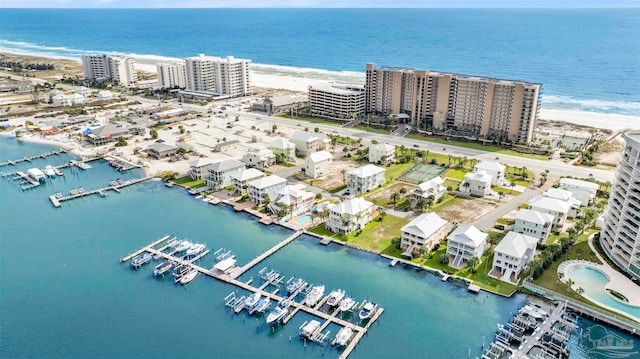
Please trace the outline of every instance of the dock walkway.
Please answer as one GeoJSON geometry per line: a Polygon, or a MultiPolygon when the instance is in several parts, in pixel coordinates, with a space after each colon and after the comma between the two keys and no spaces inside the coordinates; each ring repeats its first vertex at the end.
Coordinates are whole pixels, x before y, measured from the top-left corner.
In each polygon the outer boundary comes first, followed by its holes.
{"type": "Polygon", "coordinates": [[[253,267],[291,242],[302,235],[305,231],[299,230],[279,243],[252,260],[252,261],[241,267],[233,271],[232,276],[233,280],[237,278],[253,267]]]}
{"type": "Polygon", "coordinates": [[[141,178],[124,181],[122,184],[104,187],[99,189],[78,193],[73,195],[65,196],[58,198],[52,195],[49,196],[49,198],[55,208],[60,207],[62,202],[96,194],[101,192],[110,190],[119,193],[121,188],[122,188],[146,181],[154,177],[153,176],[149,176],[141,178]]]}
{"type": "Polygon", "coordinates": [[[24,157],[19,159],[5,161],[0,163],[0,167],[1,167],[9,165],[16,165],[17,163],[26,162],[30,162],[35,159],[41,158],[45,158],[49,156],[58,155],[68,152],[64,149],[58,149],[60,150],[56,150],[42,153],[31,156],[24,157]]]}

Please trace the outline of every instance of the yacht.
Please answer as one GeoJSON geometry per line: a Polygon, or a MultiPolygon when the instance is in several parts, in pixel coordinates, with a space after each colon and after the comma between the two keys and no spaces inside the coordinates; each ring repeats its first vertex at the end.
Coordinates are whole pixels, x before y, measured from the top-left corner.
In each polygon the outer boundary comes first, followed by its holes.
{"type": "Polygon", "coordinates": [[[286,288],[288,293],[292,293],[296,291],[304,285],[307,283],[301,278],[292,278],[288,283],[286,288]]]}
{"type": "Polygon", "coordinates": [[[173,275],[176,279],[176,283],[178,281],[181,277],[189,272],[191,268],[189,265],[183,264],[176,267],[175,267],[173,275]]]}
{"type": "Polygon", "coordinates": [[[170,262],[162,262],[155,267],[153,272],[154,276],[158,276],[162,275],[168,271],[173,267],[173,264],[170,262]]]}
{"type": "Polygon", "coordinates": [[[247,310],[251,310],[252,309],[257,305],[261,298],[261,294],[259,293],[254,293],[245,300],[245,308],[247,308],[247,310]]]}
{"type": "Polygon", "coordinates": [[[199,272],[197,270],[193,269],[185,274],[180,278],[180,283],[183,285],[185,285],[189,283],[194,280],[197,276],[199,272]]]}
{"type": "Polygon", "coordinates": [[[354,299],[350,297],[346,297],[348,298],[343,299],[340,305],[340,311],[344,312],[345,311],[351,310],[352,308],[356,303],[354,299]]]}
{"type": "Polygon", "coordinates": [[[176,252],[181,252],[185,251],[189,249],[193,246],[193,245],[194,244],[187,240],[183,240],[176,248],[176,252]]]}
{"type": "Polygon", "coordinates": [[[135,257],[131,260],[131,266],[136,269],[140,267],[148,262],[152,259],[152,255],[149,253],[145,252],[145,253],[139,255],[135,257]]]}
{"type": "Polygon", "coordinates": [[[206,247],[206,245],[205,244],[201,244],[197,243],[199,244],[194,244],[188,249],[187,250],[185,254],[188,256],[194,256],[200,254],[206,247]]]}
{"type": "Polygon", "coordinates": [[[340,289],[336,289],[330,293],[329,298],[327,301],[327,304],[332,307],[333,307],[339,304],[344,297],[345,293],[345,291],[340,289]]]}
{"type": "Polygon", "coordinates": [[[277,306],[270,312],[266,319],[266,323],[274,325],[280,321],[288,313],[288,309],[291,303],[289,299],[284,299],[279,302],[277,306]]]}
{"type": "Polygon", "coordinates": [[[47,165],[44,170],[44,172],[47,176],[51,178],[55,178],[56,176],[53,166],[49,165],[47,165]]]}
{"type": "Polygon", "coordinates": [[[271,300],[267,297],[265,296],[258,302],[254,308],[255,311],[261,313],[265,311],[269,308],[271,304],[271,300]]]}
{"type": "Polygon", "coordinates": [[[342,346],[346,345],[348,341],[349,341],[353,334],[353,330],[352,329],[348,327],[343,327],[338,333],[335,338],[335,342],[340,346],[342,346]]]}
{"type": "Polygon", "coordinates": [[[322,297],[324,295],[325,287],[324,285],[320,285],[318,286],[314,286],[304,299],[304,303],[307,305],[312,307],[315,306],[322,297]]]}
{"type": "Polygon", "coordinates": [[[318,321],[316,320],[312,320],[307,323],[303,325],[300,331],[300,336],[307,339],[311,339],[314,333],[321,325],[322,324],[318,321]]]}
{"type": "Polygon", "coordinates": [[[365,304],[359,313],[359,318],[362,320],[369,319],[377,307],[378,306],[376,303],[370,302],[365,302],[365,304]]]}

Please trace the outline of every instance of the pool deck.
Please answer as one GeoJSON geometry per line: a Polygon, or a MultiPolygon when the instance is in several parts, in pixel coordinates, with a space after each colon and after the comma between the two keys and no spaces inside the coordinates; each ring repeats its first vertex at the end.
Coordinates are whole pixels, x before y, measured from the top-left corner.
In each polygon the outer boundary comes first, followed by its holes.
{"type": "MultiPolygon", "coordinates": [[[[625,276],[609,266],[608,264],[595,249],[593,245],[593,236],[590,236],[588,240],[588,244],[597,257],[604,264],[599,264],[581,260],[572,261],[563,267],[564,278],[570,278],[568,276],[570,268],[577,265],[586,265],[598,269],[607,275],[610,280],[605,286],[605,288],[614,290],[624,295],[629,300],[628,304],[635,306],[640,306],[640,287],[635,283],[625,276]]],[[[575,290],[579,287],[575,285],[571,288],[575,290]]]]}

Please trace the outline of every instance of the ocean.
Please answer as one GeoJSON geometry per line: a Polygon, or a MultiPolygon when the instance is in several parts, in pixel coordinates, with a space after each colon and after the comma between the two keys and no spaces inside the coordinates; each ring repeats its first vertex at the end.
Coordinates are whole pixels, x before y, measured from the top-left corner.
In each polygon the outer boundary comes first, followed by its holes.
{"type": "Polygon", "coordinates": [[[640,8],[625,9],[71,9],[0,9],[0,51],[75,59],[88,52],[129,54],[140,63],[152,64],[159,61],[198,55],[232,56],[252,59],[256,73],[327,79],[348,82],[364,82],[365,63],[371,62],[384,66],[407,67],[543,83],[543,108],[587,111],[640,116],[640,8]]]}

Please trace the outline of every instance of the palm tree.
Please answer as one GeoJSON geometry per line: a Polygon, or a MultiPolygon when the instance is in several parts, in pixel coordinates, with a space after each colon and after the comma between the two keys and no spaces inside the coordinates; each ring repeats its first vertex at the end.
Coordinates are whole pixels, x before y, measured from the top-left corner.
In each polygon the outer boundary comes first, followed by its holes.
{"type": "Polygon", "coordinates": [[[347,184],[346,183],[346,176],[347,170],[343,168],[340,172],[341,172],[343,181],[343,185],[347,184]]]}
{"type": "Polygon", "coordinates": [[[571,289],[572,285],[576,284],[575,283],[573,280],[569,279],[564,283],[567,285],[567,291],[568,293],[571,289]]]}
{"type": "Polygon", "coordinates": [[[262,197],[262,202],[266,208],[268,206],[270,202],[270,198],[268,194],[267,193],[263,193],[261,197],[262,197]]]}
{"type": "Polygon", "coordinates": [[[576,289],[576,293],[580,296],[582,296],[585,291],[582,287],[580,287],[576,289]]]}
{"type": "Polygon", "coordinates": [[[428,207],[427,205],[427,201],[424,197],[420,197],[416,203],[417,208],[422,212],[424,211],[424,208],[428,207]]]}
{"type": "Polygon", "coordinates": [[[407,192],[406,188],[404,187],[402,187],[399,191],[399,192],[401,195],[401,197],[405,197],[404,196],[407,192]]]}
{"type": "Polygon", "coordinates": [[[510,184],[511,190],[511,194],[513,194],[513,188],[516,186],[516,182],[515,181],[511,181],[510,184]]]}
{"type": "Polygon", "coordinates": [[[395,205],[397,202],[400,196],[398,192],[394,192],[390,195],[390,199],[392,203],[394,206],[395,208],[395,205]]]}
{"type": "Polygon", "coordinates": [[[476,271],[475,267],[479,264],[479,258],[475,256],[474,256],[470,258],[467,264],[469,268],[469,272],[473,273],[477,272],[476,271]]]}

